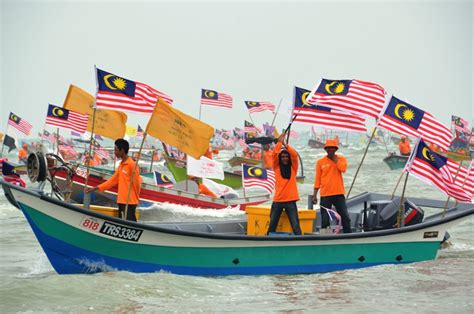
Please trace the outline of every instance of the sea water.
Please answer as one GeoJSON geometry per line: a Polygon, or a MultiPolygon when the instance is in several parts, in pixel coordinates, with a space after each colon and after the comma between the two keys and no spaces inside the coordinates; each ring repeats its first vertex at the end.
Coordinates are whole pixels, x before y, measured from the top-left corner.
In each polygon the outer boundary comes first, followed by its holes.
{"type": "MultiPolygon", "coordinates": [[[[389,265],[321,274],[294,275],[206,277],[183,276],[166,273],[137,274],[125,272],[102,273],[91,275],[59,275],[55,273],[21,212],[9,204],[0,192],[0,312],[48,313],[71,312],[77,313],[92,312],[115,312],[119,313],[140,312],[311,312],[315,311],[363,313],[378,312],[403,313],[407,312],[430,313],[439,312],[474,313],[474,220],[473,217],[448,231],[451,235],[450,245],[440,251],[436,260],[405,265],[389,265]]],[[[386,147],[370,147],[351,194],[353,196],[366,191],[391,194],[402,171],[389,169],[382,160],[387,154],[386,147]]],[[[222,210],[196,209],[184,206],[160,204],[143,210],[143,215],[150,219],[164,221],[220,220],[244,218],[245,214],[237,209],[231,208],[222,210]]],[[[306,147],[304,140],[295,145],[303,160],[306,179],[304,184],[298,185],[301,199],[298,205],[302,208],[307,207],[307,195],[312,193],[316,160],[326,155],[323,150],[306,147]]],[[[347,190],[352,181],[364,151],[364,145],[353,145],[339,150],[349,161],[348,171],[344,176],[347,190]]],[[[445,200],[444,195],[436,189],[410,176],[405,195],[445,200]]],[[[216,159],[225,161],[235,153],[222,150],[216,159]]],[[[434,213],[435,209],[428,209],[426,213],[434,213]]],[[[166,173],[165,168],[155,168],[166,173]]],[[[397,193],[401,192],[403,179],[397,193]]],[[[395,146],[389,146],[389,150],[395,150],[395,146]]]]}

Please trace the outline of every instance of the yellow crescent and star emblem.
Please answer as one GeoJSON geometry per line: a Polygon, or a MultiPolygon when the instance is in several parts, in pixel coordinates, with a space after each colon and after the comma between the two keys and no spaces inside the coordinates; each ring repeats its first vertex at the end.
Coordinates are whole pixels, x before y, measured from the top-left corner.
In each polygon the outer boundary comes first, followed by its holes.
{"type": "Polygon", "coordinates": [[[204,93],[207,98],[211,98],[215,97],[216,92],[215,94],[215,92],[210,90],[206,90],[205,93],[204,93]]]}
{"type": "Polygon", "coordinates": [[[13,113],[10,115],[10,119],[13,121],[18,122],[18,117],[14,114],[13,113]]]}
{"type": "Polygon", "coordinates": [[[307,99],[310,93],[309,91],[305,92],[301,95],[301,101],[303,106],[313,106],[307,102],[307,99]]]}
{"type": "Polygon", "coordinates": [[[433,162],[435,161],[435,158],[433,154],[431,154],[431,153],[427,147],[424,147],[422,150],[422,154],[425,159],[433,162]]]}
{"type": "Polygon", "coordinates": [[[122,91],[126,89],[127,85],[127,83],[125,79],[118,77],[112,74],[106,74],[103,79],[105,84],[109,89],[114,90],[120,90],[122,91]]]}
{"type": "Polygon", "coordinates": [[[257,177],[262,175],[263,173],[262,169],[255,167],[249,167],[247,171],[248,175],[253,177],[256,176],[257,176],[257,177]]]}
{"type": "Polygon", "coordinates": [[[334,81],[325,84],[325,90],[328,94],[333,95],[335,95],[343,93],[345,90],[346,86],[344,82],[334,81]]]}
{"type": "Polygon", "coordinates": [[[170,182],[170,180],[165,176],[167,175],[161,174],[161,180],[164,182],[170,182]]]}
{"type": "Polygon", "coordinates": [[[64,115],[64,111],[59,107],[54,107],[52,110],[52,115],[55,116],[60,117],[64,115]]]}
{"type": "Polygon", "coordinates": [[[258,103],[254,101],[248,101],[247,104],[248,102],[248,106],[253,107],[253,106],[257,106],[258,103]]]}
{"type": "Polygon", "coordinates": [[[398,103],[394,108],[394,115],[398,118],[409,122],[413,120],[415,118],[415,114],[413,110],[409,108],[408,107],[408,106],[402,103],[398,103]]]}

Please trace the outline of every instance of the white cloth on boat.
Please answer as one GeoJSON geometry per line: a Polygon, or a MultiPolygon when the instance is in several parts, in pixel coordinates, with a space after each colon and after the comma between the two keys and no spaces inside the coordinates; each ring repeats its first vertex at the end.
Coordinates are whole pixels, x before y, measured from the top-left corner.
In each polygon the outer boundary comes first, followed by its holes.
{"type": "Polygon", "coordinates": [[[224,176],[223,163],[208,158],[204,156],[197,160],[187,154],[187,174],[191,176],[202,178],[213,178],[223,180],[224,176]]]}

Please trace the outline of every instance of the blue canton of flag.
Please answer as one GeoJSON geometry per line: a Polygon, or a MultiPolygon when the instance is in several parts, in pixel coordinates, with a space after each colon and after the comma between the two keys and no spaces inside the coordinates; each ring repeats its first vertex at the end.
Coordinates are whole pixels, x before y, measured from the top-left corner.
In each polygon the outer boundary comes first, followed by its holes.
{"type": "Polygon", "coordinates": [[[159,173],[161,172],[155,171],[154,170],[154,174],[155,184],[158,186],[169,188],[173,187],[173,183],[170,179],[169,177],[164,174],[159,173]]]}
{"type": "Polygon", "coordinates": [[[400,123],[415,129],[418,129],[421,122],[425,113],[424,111],[413,106],[395,97],[392,97],[386,110],[385,114],[400,123]]]}
{"type": "Polygon", "coordinates": [[[99,91],[102,91],[114,93],[124,94],[130,97],[135,97],[135,89],[136,85],[135,82],[118,76],[99,69],[97,69],[97,73],[98,87],[99,91]]]}
{"type": "Polygon", "coordinates": [[[445,126],[438,120],[429,113],[422,110],[401,100],[394,96],[392,96],[389,103],[378,122],[378,126],[393,132],[417,138],[417,137],[421,137],[422,139],[440,146],[442,149],[447,150],[451,142],[452,135],[450,129],[445,126]]]}
{"type": "Polygon", "coordinates": [[[322,79],[320,84],[317,89],[316,92],[324,95],[347,95],[349,90],[349,87],[352,82],[352,80],[336,80],[322,79]]]}

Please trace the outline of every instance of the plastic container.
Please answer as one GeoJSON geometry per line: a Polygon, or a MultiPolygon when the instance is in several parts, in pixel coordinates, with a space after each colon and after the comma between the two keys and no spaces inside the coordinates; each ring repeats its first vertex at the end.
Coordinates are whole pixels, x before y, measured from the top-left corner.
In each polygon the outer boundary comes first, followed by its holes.
{"type": "MultiPolygon", "coordinates": [[[[268,230],[270,217],[270,206],[246,206],[247,220],[247,234],[252,235],[261,236],[266,235],[268,230]]],[[[306,210],[298,210],[298,214],[302,233],[312,233],[314,221],[316,217],[316,210],[306,210]]],[[[276,232],[293,233],[288,217],[284,211],[280,218],[280,220],[277,226],[276,232]]]]}

